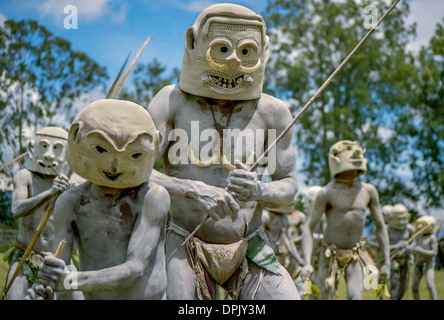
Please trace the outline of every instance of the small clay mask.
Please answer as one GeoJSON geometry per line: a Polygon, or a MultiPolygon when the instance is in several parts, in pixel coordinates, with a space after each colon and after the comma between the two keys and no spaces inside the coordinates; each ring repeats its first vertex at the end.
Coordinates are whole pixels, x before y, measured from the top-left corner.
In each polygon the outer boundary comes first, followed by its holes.
{"type": "Polygon", "coordinates": [[[111,188],[126,188],[138,186],[149,179],[158,149],[159,135],[149,114],[144,108],[132,102],[118,100],[104,99],[93,102],[78,114],[73,123],[69,135],[67,153],[68,164],[75,172],[84,178],[98,185],[111,188]]]}
{"type": "Polygon", "coordinates": [[[262,18],[247,8],[233,4],[218,4],[209,7],[200,14],[195,23],[187,32],[186,39],[186,47],[183,60],[180,83],[180,88],[184,91],[196,95],[215,99],[236,100],[245,100],[256,99],[261,96],[265,67],[268,57],[268,38],[265,33],[266,28],[262,18]]]}
{"type": "Polygon", "coordinates": [[[357,170],[359,176],[363,174],[367,171],[367,161],[364,156],[366,150],[361,147],[357,142],[353,141],[344,140],[336,143],[331,147],[329,155],[329,166],[331,175],[335,178],[338,174],[346,171],[357,170]]]}
{"type": "Polygon", "coordinates": [[[437,223],[436,219],[434,217],[430,216],[422,216],[415,221],[414,226],[415,232],[420,232],[418,231],[422,230],[422,234],[425,235],[433,233],[435,227],[437,223]]]}
{"type": "Polygon", "coordinates": [[[66,167],[65,148],[67,142],[68,132],[62,128],[56,127],[47,127],[38,131],[32,141],[28,144],[29,158],[27,164],[27,169],[31,171],[47,175],[51,175],[54,176],[58,174],[65,174],[66,167]]]}
{"type": "Polygon", "coordinates": [[[393,206],[391,212],[390,211],[389,226],[393,229],[400,230],[404,230],[407,226],[409,222],[410,216],[410,214],[405,206],[401,204],[396,204],[398,205],[393,206]]]}

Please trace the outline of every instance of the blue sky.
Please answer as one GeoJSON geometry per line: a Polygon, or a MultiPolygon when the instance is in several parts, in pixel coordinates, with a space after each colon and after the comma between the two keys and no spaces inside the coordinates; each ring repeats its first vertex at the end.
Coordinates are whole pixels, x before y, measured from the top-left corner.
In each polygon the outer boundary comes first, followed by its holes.
{"type": "MultiPolygon", "coordinates": [[[[149,35],[153,37],[138,61],[146,63],[150,62],[155,58],[170,69],[181,66],[184,47],[184,36],[186,31],[192,24],[202,9],[218,1],[143,0],[139,1],[109,0],[44,0],[30,1],[20,0],[8,1],[0,0],[0,19],[35,19],[55,34],[70,41],[74,49],[83,51],[100,64],[107,67],[108,74],[111,82],[118,72],[127,55],[131,51],[130,62],[149,35]],[[64,13],[64,7],[70,4],[75,5],[78,12],[78,29],[64,29],[64,21],[69,13],[64,13]]],[[[265,10],[266,0],[235,1],[259,12],[265,10]]]]}
{"type": "MultiPolygon", "coordinates": [[[[74,49],[85,52],[102,66],[106,66],[111,83],[129,52],[132,58],[149,35],[154,36],[138,61],[146,63],[150,62],[155,58],[170,70],[181,65],[184,46],[184,36],[186,31],[192,24],[202,9],[212,4],[220,2],[233,2],[246,6],[258,13],[264,13],[268,0],[239,0],[235,1],[195,0],[139,0],[135,1],[119,0],[0,0],[0,22],[5,19],[34,19],[46,27],[56,35],[64,38],[70,41],[74,49]],[[64,21],[68,14],[63,12],[66,5],[73,5],[77,8],[78,18],[78,29],[65,29],[64,21]]],[[[409,45],[412,50],[427,43],[435,28],[436,23],[444,17],[444,0],[410,0],[412,13],[407,23],[417,22],[418,36],[416,42],[409,45]]]]}

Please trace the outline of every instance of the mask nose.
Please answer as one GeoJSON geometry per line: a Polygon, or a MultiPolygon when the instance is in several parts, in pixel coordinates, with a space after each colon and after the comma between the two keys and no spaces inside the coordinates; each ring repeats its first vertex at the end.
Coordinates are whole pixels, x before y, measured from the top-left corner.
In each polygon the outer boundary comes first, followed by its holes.
{"type": "Polygon", "coordinates": [[[359,148],[354,148],[352,156],[354,158],[359,158],[361,157],[363,153],[361,149],[359,148]]]}
{"type": "Polygon", "coordinates": [[[43,157],[45,161],[52,162],[55,158],[55,156],[52,148],[48,148],[48,150],[44,153],[43,157]]]}
{"type": "Polygon", "coordinates": [[[117,157],[114,157],[111,164],[111,172],[112,174],[116,174],[118,171],[118,161],[117,157]]]}
{"type": "Polygon", "coordinates": [[[226,62],[230,69],[232,68],[236,68],[240,65],[241,61],[237,55],[235,50],[234,50],[230,56],[226,58],[226,62]]]}

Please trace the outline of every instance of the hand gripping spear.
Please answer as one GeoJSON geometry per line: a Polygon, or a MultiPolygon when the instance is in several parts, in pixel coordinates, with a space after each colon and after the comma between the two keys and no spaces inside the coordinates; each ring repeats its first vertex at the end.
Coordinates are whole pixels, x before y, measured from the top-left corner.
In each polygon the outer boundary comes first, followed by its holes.
{"type": "MultiPolygon", "coordinates": [[[[386,17],[394,8],[400,0],[393,1],[393,3],[385,13],[361,40],[342,62],[319,88],[316,92],[309,100],[293,119],[273,142],[269,146],[249,169],[250,173],[254,171],[262,160],[268,155],[270,151],[290,130],[296,122],[308,108],[320,95],[332,80],[340,71],[349,60],[377,28],[386,17]]],[[[207,215],[204,219],[187,237],[183,242],[181,246],[185,245],[189,240],[208,219],[210,215],[207,215]]]]}
{"type": "MultiPolygon", "coordinates": [[[[56,193],[53,197],[49,206],[46,210],[44,215],[38,227],[26,249],[11,279],[5,288],[2,294],[2,301],[6,296],[18,274],[22,268],[25,262],[32,250],[36,242],[47,222],[54,209],[55,204],[57,199],[61,193],[56,193]]],[[[120,70],[107,95],[106,94],[106,98],[115,99],[123,87],[125,82],[132,70],[141,54],[148,43],[151,40],[152,36],[149,36],[142,46],[121,78],[120,77],[125,66],[127,62],[129,55],[126,59],[120,70]]],[[[60,254],[64,244],[64,242],[60,244],[56,254],[60,254]]],[[[66,176],[70,177],[73,173],[70,168],[66,176]]],[[[59,174],[55,171],[56,175],[59,174]]]]}

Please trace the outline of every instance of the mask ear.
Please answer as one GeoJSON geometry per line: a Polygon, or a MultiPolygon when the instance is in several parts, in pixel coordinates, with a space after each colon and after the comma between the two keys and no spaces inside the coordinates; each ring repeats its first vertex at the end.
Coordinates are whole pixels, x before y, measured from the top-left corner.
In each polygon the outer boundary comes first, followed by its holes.
{"type": "Polygon", "coordinates": [[[68,140],[70,140],[75,143],[79,143],[78,142],[80,138],[81,123],[78,122],[71,125],[68,137],[68,140]]]}
{"type": "Polygon", "coordinates": [[[159,145],[161,144],[163,138],[161,132],[159,131],[157,131],[158,135],[159,145]]]}
{"type": "Polygon", "coordinates": [[[335,160],[335,161],[338,165],[340,162],[339,156],[338,158],[337,156],[337,152],[333,152],[330,154],[330,158],[334,160],[335,160]]]}
{"type": "Polygon", "coordinates": [[[30,140],[32,141],[29,141],[28,146],[28,150],[29,154],[33,154],[34,150],[34,140],[30,140]]]}
{"type": "Polygon", "coordinates": [[[194,48],[194,31],[192,27],[187,30],[185,38],[185,46],[186,50],[193,50],[194,48]]]}

